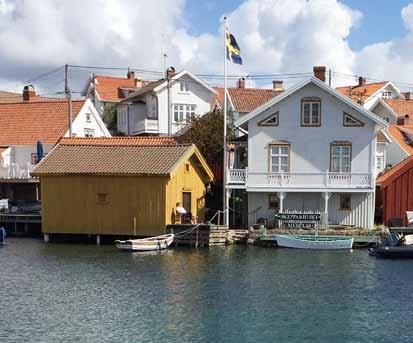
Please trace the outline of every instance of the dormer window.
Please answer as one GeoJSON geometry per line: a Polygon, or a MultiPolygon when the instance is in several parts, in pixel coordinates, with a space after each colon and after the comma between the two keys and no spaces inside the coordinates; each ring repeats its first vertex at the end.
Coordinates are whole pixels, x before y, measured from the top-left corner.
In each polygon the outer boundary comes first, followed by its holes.
{"type": "Polygon", "coordinates": [[[390,99],[392,94],[390,91],[385,91],[383,92],[382,93],[382,98],[385,99],[390,99]]]}
{"type": "Polygon", "coordinates": [[[321,126],[321,99],[317,98],[303,98],[301,102],[301,126],[308,127],[316,127],[321,126]]]}
{"type": "Polygon", "coordinates": [[[187,81],[181,81],[179,82],[180,86],[180,92],[189,92],[189,82],[187,81]]]}

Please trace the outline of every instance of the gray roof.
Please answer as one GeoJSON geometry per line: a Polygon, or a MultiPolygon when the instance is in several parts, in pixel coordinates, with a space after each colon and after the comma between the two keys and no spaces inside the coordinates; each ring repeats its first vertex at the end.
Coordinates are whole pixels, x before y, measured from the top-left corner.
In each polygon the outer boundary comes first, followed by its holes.
{"type": "Polygon", "coordinates": [[[161,79],[157,81],[154,81],[142,87],[136,91],[132,93],[127,97],[123,100],[120,102],[124,102],[140,96],[148,92],[153,91],[156,87],[160,85],[166,81],[165,79],[161,79]]]}

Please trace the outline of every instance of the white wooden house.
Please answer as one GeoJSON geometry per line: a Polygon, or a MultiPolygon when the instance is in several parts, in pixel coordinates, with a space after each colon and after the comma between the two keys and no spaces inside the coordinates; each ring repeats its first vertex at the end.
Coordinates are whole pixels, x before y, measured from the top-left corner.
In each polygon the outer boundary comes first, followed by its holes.
{"type": "Polygon", "coordinates": [[[178,73],[170,66],[167,73],[167,78],[152,82],[144,86],[120,102],[117,107],[117,111],[118,115],[117,120],[118,131],[128,135],[157,134],[161,135],[174,134],[186,126],[191,116],[201,116],[210,111],[213,100],[218,93],[206,83],[193,74],[185,70],[178,73]]]}
{"type": "Polygon", "coordinates": [[[266,218],[270,223],[274,222],[274,213],[288,210],[307,211],[319,211],[323,213],[323,220],[330,224],[350,225],[355,227],[372,228],[373,224],[376,165],[376,138],[381,129],[387,125],[385,121],[332,88],[316,77],[312,77],[285,91],[236,121],[235,125],[243,128],[248,131],[247,149],[248,155],[246,168],[239,169],[237,164],[239,159],[234,157],[234,164],[228,171],[228,188],[233,189],[244,189],[248,195],[248,218],[248,224],[252,225],[260,218],[266,218]]]}
{"type": "MultiPolygon", "coordinates": [[[[31,94],[23,93],[27,96],[14,102],[0,103],[0,198],[23,200],[37,200],[38,179],[32,178],[30,174],[39,159],[37,152],[37,142],[41,141],[44,155],[48,153],[62,136],[68,136],[68,101],[60,99],[43,98],[35,95],[34,89],[31,85],[31,94]]],[[[72,135],[78,137],[111,137],[109,133],[92,102],[88,100],[72,100],[72,135]]]]}

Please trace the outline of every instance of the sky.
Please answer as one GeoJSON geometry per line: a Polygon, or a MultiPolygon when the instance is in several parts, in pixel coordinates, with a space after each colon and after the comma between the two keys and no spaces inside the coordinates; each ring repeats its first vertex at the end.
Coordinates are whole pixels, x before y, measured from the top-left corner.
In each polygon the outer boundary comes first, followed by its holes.
{"type": "MultiPolygon", "coordinates": [[[[168,56],[166,65],[174,65],[177,70],[186,69],[201,75],[222,75],[223,69],[223,16],[227,15],[229,28],[238,40],[244,65],[229,65],[229,74],[247,76],[247,86],[270,86],[271,78],[284,79],[288,85],[298,80],[282,75],[294,73],[310,73],[314,65],[324,65],[333,71],[333,85],[354,84],[355,78],[347,75],[365,76],[374,80],[390,80],[413,85],[413,1],[391,0],[206,0],[70,0],[0,0],[0,90],[20,91],[25,84],[33,83],[40,94],[52,94],[62,91],[64,86],[63,64],[128,68],[128,66],[142,70],[136,73],[144,79],[156,79],[161,76],[164,51],[168,56]],[[259,80],[253,77],[257,74],[269,75],[259,80]],[[38,75],[59,69],[39,79],[38,75]]],[[[81,68],[70,68],[70,87],[75,92],[81,92],[90,73],[125,76],[126,70],[104,70],[81,68]]],[[[223,81],[220,77],[204,76],[207,82],[215,85],[223,81]]],[[[405,89],[410,85],[399,85],[405,89]]]]}

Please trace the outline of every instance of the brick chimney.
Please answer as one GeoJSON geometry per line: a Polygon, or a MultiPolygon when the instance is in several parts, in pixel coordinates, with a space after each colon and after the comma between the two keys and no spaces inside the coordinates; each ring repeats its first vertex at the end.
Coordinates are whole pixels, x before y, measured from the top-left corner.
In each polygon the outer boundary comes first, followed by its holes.
{"type": "Polygon", "coordinates": [[[133,79],[135,78],[135,74],[134,71],[132,71],[128,70],[127,74],[127,78],[129,79],[133,79]]]}
{"type": "Polygon", "coordinates": [[[166,74],[167,79],[171,79],[175,74],[175,72],[176,72],[174,67],[171,66],[167,69],[166,74]]]}
{"type": "Polygon", "coordinates": [[[405,92],[404,94],[405,100],[412,100],[412,96],[411,92],[405,92]]]}
{"type": "Polygon", "coordinates": [[[36,96],[36,92],[34,86],[32,85],[25,85],[23,89],[23,101],[28,101],[36,96]]]}
{"type": "Polygon", "coordinates": [[[405,125],[406,118],[406,116],[408,120],[408,115],[402,115],[398,117],[397,120],[397,125],[405,125]]]}
{"type": "Polygon", "coordinates": [[[314,76],[320,80],[324,82],[326,81],[326,67],[324,66],[314,66],[313,69],[314,76]]]}
{"type": "Polygon", "coordinates": [[[274,80],[272,81],[273,85],[273,90],[276,91],[284,91],[283,80],[274,80]]]}
{"type": "Polygon", "coordinates": [[[239,78],[237,82],[237,87],[240,88],[245,88],[245,78],[243,77],[241,78],[239,78]]]}
{"type": "Polygon", "coordinates": [[[358,79],[358,84],[359,86],[363,86],[366,85],[366,78],[360,76],[358,79]]]}

